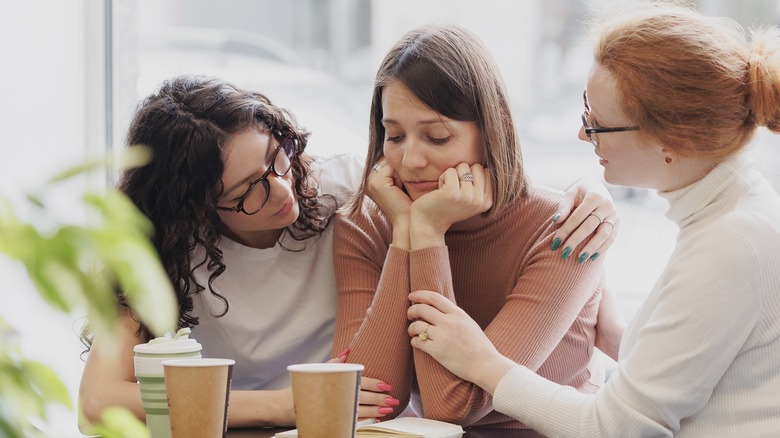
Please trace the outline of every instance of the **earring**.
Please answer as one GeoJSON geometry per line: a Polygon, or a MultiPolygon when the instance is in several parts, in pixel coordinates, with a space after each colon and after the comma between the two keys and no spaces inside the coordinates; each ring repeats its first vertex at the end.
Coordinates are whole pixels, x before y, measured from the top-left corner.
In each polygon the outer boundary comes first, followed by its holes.
{"type": "Polygon", "coordinates": [[[672,159],[671,157],[667,157],[666,156],[665,161],[667,164],[671,164],[673,160],[672,159]]]}

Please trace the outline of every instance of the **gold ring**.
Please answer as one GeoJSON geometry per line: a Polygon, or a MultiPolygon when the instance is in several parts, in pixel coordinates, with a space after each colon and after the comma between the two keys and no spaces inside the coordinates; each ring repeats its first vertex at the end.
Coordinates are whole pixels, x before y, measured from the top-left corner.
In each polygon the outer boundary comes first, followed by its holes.
{"type": "Polygon", "coordinates": [[[430,324],[428,324],[424,330],[418,334],[418,336],[421,341],[425,341],[429,339],[429,338],[427,334],[427,330],[430,326],[430,324]]]}

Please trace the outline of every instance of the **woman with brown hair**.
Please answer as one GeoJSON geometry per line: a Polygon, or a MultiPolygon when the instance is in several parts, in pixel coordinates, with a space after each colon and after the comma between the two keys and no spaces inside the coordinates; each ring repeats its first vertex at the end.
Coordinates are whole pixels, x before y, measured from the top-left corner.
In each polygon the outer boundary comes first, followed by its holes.
{"type": "MultiPolygon", "coordinates": [[[[451,374],[428,355],[411,349],[406,332],[410,290],[431,289],[472,316],[502,354],[550,379],[592,394],[603,382],[603,369],[593,358],[597,314],[603,286],[602,260],[595,257],[602,243],[566,241],[564,257],[551,250],[558,226],[554,219],[563,194],[532,184],[524,174],[520,146],[503,81],[493,60],[477,37],[464,29],[452,26],[427,26],[410,31],[388,52],[376,76],[371,112],[369,149],[361,186],[346,214],[337,217],[335,259],[339,298],[334,351],[350,348],[348,361],[365,364],[364,375],[392,384],[390,394],[405,406],[410,397],[416,414],[466,425],[521,428],[518,421],[494,411],[490,395],[477,386],[451,374]]],[[[596,205],[579,212],[583,228],[606,236],[612,232],[616,218],[612,206],[596,205]]]]}

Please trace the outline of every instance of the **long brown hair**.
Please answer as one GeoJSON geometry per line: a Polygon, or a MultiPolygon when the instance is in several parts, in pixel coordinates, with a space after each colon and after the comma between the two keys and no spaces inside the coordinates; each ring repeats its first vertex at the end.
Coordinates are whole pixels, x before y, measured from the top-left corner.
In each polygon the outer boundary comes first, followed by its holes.
{"type": "Polygon", "coordinates": [[[525,192],[526,184],[519,141],[513,122],[505,84],[496,64],[479,38],[467,30],[456,26],[423,26],[407,33],[390,49],[377,72],[374,84],[369,130],[369,146],[363,177],[358,190],[347,208],[351,212],[359,211],[366,193],[366,182],[373,165],[382,157],[385,131],[381,122],[383,117],[381,100],[383,87],[392,80],[404,84],[424,105],[453,120],[476,122],[480,132],[485,166],[490,169],[493,179],[493,205],[488,213],[500,210],[525,192]]]}

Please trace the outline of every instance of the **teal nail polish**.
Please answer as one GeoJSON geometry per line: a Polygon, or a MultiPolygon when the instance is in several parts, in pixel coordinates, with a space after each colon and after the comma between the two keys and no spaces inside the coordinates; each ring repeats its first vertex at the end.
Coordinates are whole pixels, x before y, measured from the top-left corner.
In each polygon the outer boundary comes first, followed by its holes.
{"type": "Polygon", "coordinates": [[[561,215],[561,213],[556,213],[552,220],[553,223],[556,223],[559,219],[561,215]]]}
{"type": "Polygon", "coordinates": [[[562,242],[560,238],[555,238],[552,243],[551,248],[551,250],[555,251],[556,250],[559,248],[562,242]]]}
{"type": "Polygon", "coordinates": [[[600,254],[597,252],[595,253],[591,256],[591,261],[592,261],[596,260],[599,256],[600,254]]]}
{"type": "Polygon", "coordinates": [[[589,258],[590,254],[586,252],[586,253],[581,254],[577,261],[579,265],[583,263],[589,258]]]}
{"type": "Polygon", "coordinates": [[[563,250],[562,254],[562,258],[565,260],[571,255],[572,251],[573,250],[569,247],[567,247],[563,250]]]}

